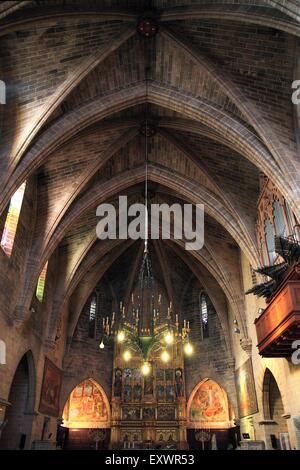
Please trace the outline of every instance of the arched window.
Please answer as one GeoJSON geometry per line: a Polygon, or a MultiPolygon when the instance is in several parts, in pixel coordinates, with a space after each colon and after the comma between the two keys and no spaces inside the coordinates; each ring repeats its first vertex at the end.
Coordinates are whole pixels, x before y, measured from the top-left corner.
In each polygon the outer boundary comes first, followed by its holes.
{"type": "Polygon", "coordinates": [[[273,264],[276,257],[275,248],[275,244],[273,227],[269,219],[268,218],[265,222],[265,232],[266,242],[268,253],[270,264],[273,264]]]}
{"type": "Polygon", "coordinates": [[[26,182],[24,182],[18,189],[11,198],[7,215],[1,240],[1,246],[6,254],[9,256],[11,256],[19,218],[21,210],[23,198],[26,186],[26,182]]]}
{"type": "Polygon", "coordinates": [[[88,329],[90,339],[95,337],[96,322],[97,308],[97,297],[96,293],[93,293],[91,298],[89,310],[89,327],[88,329]]]}
{"type": "Polygon", "coordinates": [[[275,225],[276,235],[281,236],[285,236],[286,234],[286,230],[284,218],[281,206],[277,200],[276,199],[273,203],[274,223],[275,225]]]}
{"type": "Polygon", "coordinates": [[[48,261],[47,261],[38,279],[37,287],[36,288],[36,296],[39,301],[42,302],[44,295],[45,285],[47,273],[48,263],[48,261]]]}
{"type": "Polygon", "coordinates": [[[200,302],[201,318],[202,336],[203,338],[207,338],[209,336],[208,323],[208,312],[206,295],[203,292],[200,297],[200,302]]]}

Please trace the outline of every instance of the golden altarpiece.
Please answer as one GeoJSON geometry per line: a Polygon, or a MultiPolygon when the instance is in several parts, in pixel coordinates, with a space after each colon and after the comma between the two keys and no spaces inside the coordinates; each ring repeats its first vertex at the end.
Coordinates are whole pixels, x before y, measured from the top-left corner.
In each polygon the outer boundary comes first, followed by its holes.
{"type": "Polygon", "coordinates": [[[186,448],[186,403],[184,377],[184,361],[183,352],[188,353],[192,346],[189,341],[189,323],[184,321],[180,328],[178,314],[173,314],[171,305],[156,289],[152,273],[149,254],[146,246],[139,275],[138,286],[131,295],[130,305],[120,304],[120,312],[117,319],[115,313],[103,320],[103,331],[106,338],[114,338],[114,360],[112,390],[111,437],[111,448],[150,448],[154,443],[169,448],[186,448]]]}
{"type": "Polygon", "coordinates": [[[125,448],[150,447],[155,443],[168,448],[179,448],[183,449],[187,447],[186,438],[186,402],[184,382],[183,351],[182,344],[178,342],[170,347],[172,359],[167,365],[161,358],[161,351],[154,350],[149,357],[150,369],[148,375],[143,375],[141,368],[142,364],[139,356],[131,356],[130,365],[124,360],[122,353],[122,347],[119,343],[115,345],[114,375],[111,424],[111,448],[125,448]]]}

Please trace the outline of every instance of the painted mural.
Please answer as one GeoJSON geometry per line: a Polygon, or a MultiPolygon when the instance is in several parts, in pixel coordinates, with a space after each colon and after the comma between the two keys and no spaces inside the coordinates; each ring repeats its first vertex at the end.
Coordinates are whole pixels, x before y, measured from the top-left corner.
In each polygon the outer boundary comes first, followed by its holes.
{"type": "Polygon", "coordinates": [[[198,422],[217,423],[223,423],[228,421],[228,405],[226,395],[220,386],[215,382],[211,380],[207,380],[201,384],[194,394],[190,407],[190,421],[198,422]]]}
{"type": "Polygon", "coordinates": [[[254,381],[252,364],[251,359],[248,359],[243,365],[236,370],[236,380],[238,400],[239,409],[239,413],[241,418],[251,415],[258,412],[258,407],[256,394],[254,381]]]}
{"type": "Polygon", "coordinates": [[[42,387],[39,407],[39,411],[44,414],[52,416],[57,417],[59,413],[59,402],[60,394],[62,379],[62,373],[60,369],[53,363],[47,358],[45,360],[42,387]]]}
{"type": "Polygon", "coordinates": [[[89,378],[75,387],[71,394],[65,407],[63,417],[65,426],[73,428],[87,428],[102,427],[108,422],[109,414],[107,407],[107,400],[105,400],[102,392],[99,386],[89,378]]]}

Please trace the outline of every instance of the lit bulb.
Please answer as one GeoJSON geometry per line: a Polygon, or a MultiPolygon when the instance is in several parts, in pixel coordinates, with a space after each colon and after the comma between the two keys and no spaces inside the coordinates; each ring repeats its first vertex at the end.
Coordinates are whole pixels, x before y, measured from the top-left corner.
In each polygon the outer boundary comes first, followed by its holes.
{"type": "Polygon", "coordinates": [[[125,340],[125,333],[123,331],[119,331],[117,336],[117,340],[120,344],[121,343],[125,340]]]}
{"type": "Polygon", "coordinates": [[[169,353],[165,350],[164,350],[161,355],[161,357],[162,361],[166,363],[167,362],[169,361],[170,357],[169,353]]]}
{"type": "Polygon", "coordinates": [[[149,364],[150,363],[145,362],[142,366],[141,370],[143,375],[145,376],[149,375],[151,368],[149,364]]]}
{"type": "Polygon", "coordinates": [[[185,344],[184,349],[185,354],[189,356],[193,354],[194,349],[191,343],[189,343],[189,342],[185,344]]]}
{"type": "Polygon", "coordinates": [[[99,346],[100,349],[104,349],[105,347],[103,340],[102,338],[100,345],[99,346]]]}
{"type": "Polygon", "coordinates": [[[164,338],[164,339],[166,343],[166,344],[171,345],[173,343],[174,339],[173,334],[169,332],[169,333],[166,334],[164,338]]]}
{"type": "Polygon", "coordinates": [[[126,362],[130,360],[131,358],[131,354],[129,350],[125,350],[127,351],[124,351],[123,358],[126,362]]]}

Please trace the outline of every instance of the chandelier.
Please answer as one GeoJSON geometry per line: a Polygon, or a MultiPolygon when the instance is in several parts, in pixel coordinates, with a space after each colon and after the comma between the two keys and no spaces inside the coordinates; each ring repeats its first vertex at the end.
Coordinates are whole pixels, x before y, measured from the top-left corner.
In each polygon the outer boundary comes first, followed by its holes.
{"type": "Polygon", "coordinates": [[[142,358],[143,362],[141,368],[143,375],[148,375],[151,370],[151,365],[149,359],[151,353],[160,353],[161,360],[166,363],[171,360],[172,354],[172,346],[180,342],[186,355],[191,355],[193,352],[193,347],[189,339],[190,329],[189,321],[184,320],[180,325],[178,313],[174,315],[171,301],[166,311],[162,312],[162,297],[160,293],[156,293],[154,278],[153,279],[150,257],[146,241],[145,245],[142,262],[139,274],[139,284],[138,295],[131,294],[130,305],[126,312],[124,303],[120,301],[118,320],[115,312],[103,319],[102,326],[102,340],[100,344],[100,349],[104,349],[106,342],[113,340],[117,342],[122,348],[123,359],[128,363],[131,359],[133,354],[137,354],[142,358]]]}
{"type": "Polygon", "coordinates": [[[128,308],[121,300],[118,315],[114,312],[109,316],[103,317],[102,330],[102,339],[99,347],[104,350],[105,342],[113,340],[120,346],[124,361],[129,362],[133,355],[139,355],[142,360],[141,373],[146,376],[151,372],[150,354],[160,354],[161,360],[166,363],[172,359],[172,347],[181,342],[185,354],[190,356],[193,352],[193,346],[189,340],[190,328],[189,321],[184,320],[180,325],[178,313],[174,314],[171,301],[168,307],[163,308],[162,298],[161,294],[156,292],[148,246],[148,139],[155,135],[155,127],[147,122],[147,81],[146,79],[146,112],[145,119],[140,128],[140,133],[145,139],[145,220],[144,249],[142,261],[139,273],[139,284],[138,295],[131,294],[131,300],[128,308]]]}

